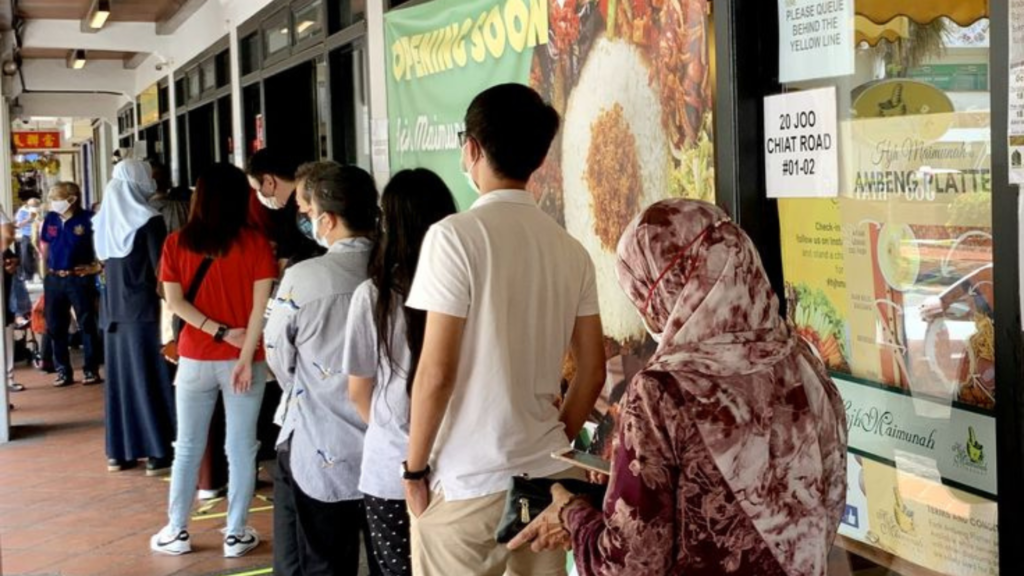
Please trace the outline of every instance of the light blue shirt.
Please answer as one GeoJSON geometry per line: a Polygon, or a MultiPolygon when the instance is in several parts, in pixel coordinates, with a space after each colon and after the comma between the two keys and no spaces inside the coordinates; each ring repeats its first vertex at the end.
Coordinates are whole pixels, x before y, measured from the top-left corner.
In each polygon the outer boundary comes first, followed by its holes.
{"type": "Polygon", "coordinates": [[[360,486],[362,492],[373,497],[390,500],[405,500],[405,495],[400,470],[408,450],[410,401],[407,389],[411,360],[411,355],[407,342],[407,332],[401,299],[396,298],[390,320],[391,330],[390,349],[393,356],[392,361],[379,358],[377,333],[373,313],[377,299],[377,291],[370,280],[358,288],[353,296],[348,318],[343,368],[349,375],[374,379],[370,420],[365,439],[360,486]]]}
{"type": "Polygon", "coordinates": [[[279,449],[290,440],[290,459],[294,481],[305,494],[324,503],[363,499],[358,487],[366,426],[348,396],[348,375],[341,366],[350,303],[355,290],[366,278],[372,242],[364,237],[336,242],[326,255],[302,262],[287,270],[271,308],[264,335],[268,362],[284,391],[282,426],[277,442],[279,449]]]}

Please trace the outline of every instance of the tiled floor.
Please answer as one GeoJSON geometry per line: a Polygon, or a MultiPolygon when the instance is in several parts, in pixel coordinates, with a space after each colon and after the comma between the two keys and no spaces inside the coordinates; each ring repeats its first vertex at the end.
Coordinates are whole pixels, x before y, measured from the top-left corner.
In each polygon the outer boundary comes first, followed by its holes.
{"type": "MultiPolygon", "coordinates": [[[[12,394],[13,442],[0,448],[0,573],[4,576],[143,576],[249,574],[270,574],[271,557],[272,517],[271,504],[258,496],[251,505],[262,510],[250,514],[250,523],[266,542],[243,559],[225,560],[221,552],[223,516],[193,521],[191,528],[194,553],[179,557],[167,557],[150,554],[148,537],[166,523],[167,481],[144,476],[144,468],[115,474],[106,472],[105,463],[103,409],[103,386],[54,389],[50,384],[52,378],[24,367],[17,372],[17,380],[28,387],[27,391],[12,394]]],[[[219,501],[205,516],[214,516],[224,512],[227,502],[219,501]]],[[[272,489],[263,482],[258,495],[269,496],[272,489]]]]}

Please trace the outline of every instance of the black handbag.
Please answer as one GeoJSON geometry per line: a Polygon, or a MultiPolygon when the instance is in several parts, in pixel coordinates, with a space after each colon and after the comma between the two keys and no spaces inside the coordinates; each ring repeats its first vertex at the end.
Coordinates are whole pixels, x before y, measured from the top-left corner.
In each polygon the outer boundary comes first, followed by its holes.
{"type": "Polygon", "coordinates": [[[552,504],[551,487],[555,484],[560,484],[570,492],[587,498],[592,504],[599,505],[603,501],[607,486],[574,479],[531,478],[527,476],[516,476],[511,479],[510,487],[507,493],[504,512],[495,534],[496,541],[501,544],[506,544],[527,527],[528,524],[552,504]]]}

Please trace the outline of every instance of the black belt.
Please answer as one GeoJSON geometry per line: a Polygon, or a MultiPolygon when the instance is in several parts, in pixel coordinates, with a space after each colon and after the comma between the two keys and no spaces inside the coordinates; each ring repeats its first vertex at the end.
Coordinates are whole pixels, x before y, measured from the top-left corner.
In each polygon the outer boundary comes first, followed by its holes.
{"type": "Polygon", "coordinates": [[[78,277],[83,277],[92,276],[96,274],[92,272],[80,272],[73,270],[50,270],[49,274],[55,276],[59,278],[78,277]]]}

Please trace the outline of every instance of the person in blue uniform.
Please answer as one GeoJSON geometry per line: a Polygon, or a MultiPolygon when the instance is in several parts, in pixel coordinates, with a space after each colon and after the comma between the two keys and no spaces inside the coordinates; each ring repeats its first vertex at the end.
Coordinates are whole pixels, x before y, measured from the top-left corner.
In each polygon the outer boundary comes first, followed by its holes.
{"type": "Polygon", "coordinates": [[[74,370],[71,365],[68,342],[72,308],[81,333],[84,352],[84,385],[100,383],[97,316],[98,298],[95,278],[101,269],[96,258],[93,239],[92,212],[81,208],[81,189],[74,182],[60,182],[49,192],[50,210],[43,223],[40,239],[48,266],[44,285],[47,331],[53,345],[53,356],[57,374],[54,385],[60,387],[74,383],[74,370]]]}

